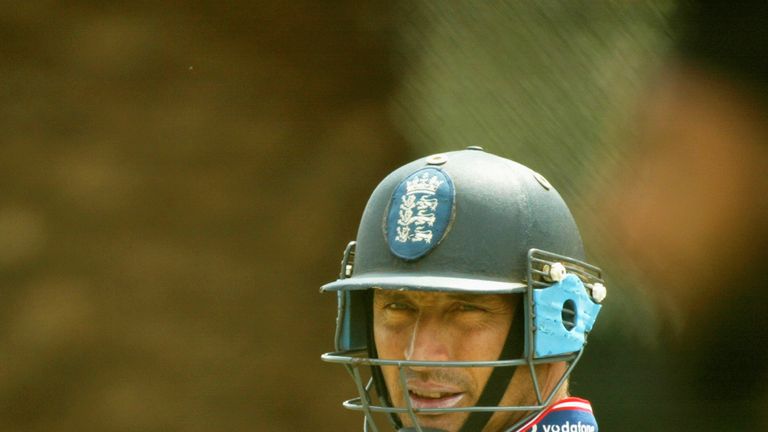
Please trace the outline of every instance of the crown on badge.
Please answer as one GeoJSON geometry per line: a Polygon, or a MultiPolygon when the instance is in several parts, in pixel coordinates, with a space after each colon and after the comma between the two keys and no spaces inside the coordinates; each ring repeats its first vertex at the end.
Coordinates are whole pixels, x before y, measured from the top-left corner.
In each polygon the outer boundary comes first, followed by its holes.
{"type": "Polygon", "coordinates": [[[425,193],[434,194],[443,182],[433,175],[431,177],[428,173],[424,173],[420,176],[418,176],[413,179],[406,182],[406,194],[421,193],[425,193]]]}

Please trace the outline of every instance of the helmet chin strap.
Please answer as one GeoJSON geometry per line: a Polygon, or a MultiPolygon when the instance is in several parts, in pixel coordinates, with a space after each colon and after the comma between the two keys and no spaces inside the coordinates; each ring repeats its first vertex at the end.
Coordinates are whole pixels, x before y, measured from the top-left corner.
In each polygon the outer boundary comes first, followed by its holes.
{"type": "MultiPolygon", "coordinates": [[[[518,366],[495,367],[476,405],[477,406],[498,406],[504,395],[518,366]]],[[[524,345],[524,316],[523,299],[519,299],[513,320],[499,360],[522,358],[524,345]]],[[[459,432],[481,432],[492,416],[493,412],[472,412],[459,432]]]]}

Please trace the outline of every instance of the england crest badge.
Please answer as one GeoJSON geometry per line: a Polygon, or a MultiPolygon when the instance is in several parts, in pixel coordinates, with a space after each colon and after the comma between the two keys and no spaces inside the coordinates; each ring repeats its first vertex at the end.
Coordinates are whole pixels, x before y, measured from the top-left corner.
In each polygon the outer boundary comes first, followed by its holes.
{"type": "Polygon", "coordinates": [[[428,167],[416,171],[400,183],[393,193],[386,220],[386,235],[390,250],[395,255],[405,260],[415,260],[421,258],[434,248],[444,237],[452,218],[454,203],[454,186],[449,176],[441,170],[433,167],[428,167]]]}

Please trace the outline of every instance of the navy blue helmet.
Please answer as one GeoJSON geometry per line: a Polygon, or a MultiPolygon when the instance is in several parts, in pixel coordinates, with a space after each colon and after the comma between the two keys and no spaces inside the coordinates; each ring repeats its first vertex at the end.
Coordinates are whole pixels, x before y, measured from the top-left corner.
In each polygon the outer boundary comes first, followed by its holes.
{"type": "Polygon", "coordinates": [[[582,354],[586,339],[600,310],[605,291],[600,269],[585,262],[584,249],[576,223],[562,198],[542,175],[516,162],[488,153],[476,146],[464,150],[438,154],[416,160],[392,172],[377,186],[366,205],[355,241],[349,243],[344,253],[339,279],[322,287],[323,292],[337,292],[338,308],[335,352],[323,354],[323,360],[346,365],[360,395],[343,403],[346,408],[365,412],[365,430],[381,430],[381,412],[396,430],[429,431],[418,423],[416,414],[442,411],[438,408],[418,410],[407,401],[404,406],[392,406],[380,367],[494,367],[493,372],[477,406],[466,408],[470,413],[462,431],[481,430],[493,412],[518,410],[526,413],[520,423],[542,411],[565,382],[582,354]],[[483,361],[419,361],[377,358],[372,329],[371,293],[375,289],[522,295],[521,317],[509,332],[502,357],[483,361]],[[530,371],[537,404],[525,406],[503,406],[499,403],[515,369],[522,367],[530,371]],[[551,392],[545,395],[534,374],[534,365],[563,362],[568,365],[566,373],[551,392]],[[402,416],[410,416],[412,425],[402,430],[402,416]]]}

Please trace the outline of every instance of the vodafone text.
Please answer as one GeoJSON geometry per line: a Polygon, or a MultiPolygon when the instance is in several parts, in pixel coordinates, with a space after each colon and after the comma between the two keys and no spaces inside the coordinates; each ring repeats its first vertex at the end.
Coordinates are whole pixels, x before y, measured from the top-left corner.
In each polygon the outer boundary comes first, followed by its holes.
{"type": "MultiPolygon", "coordinates": [[[[580,421],[576,423],[571,423],[567,421],[560,425],[541,425],[541,432],[595,432],[595,426],[581,423],[580,421]]],[[[538,425],[534,425],[530,432],[539,432],[539,428],[538,425]]]]}

